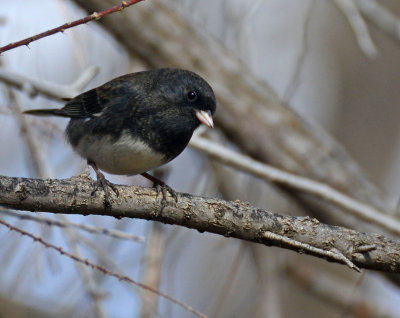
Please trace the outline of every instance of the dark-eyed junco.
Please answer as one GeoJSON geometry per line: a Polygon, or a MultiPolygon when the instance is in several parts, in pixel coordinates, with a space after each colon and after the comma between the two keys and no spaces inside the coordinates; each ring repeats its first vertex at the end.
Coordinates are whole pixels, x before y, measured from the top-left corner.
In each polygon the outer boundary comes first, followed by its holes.
{"type": "Polygon", "coordinates": [[[66,130],[67,138],[75,151],[87,161],[95,170],[97,177],[97,187],[102,186],[105,193],[106,204],[110,204],[107,186],[111,187],[118,195],[117,191],[113,184],[109,182],[99,170],[118,175],[130,175],[141,174],[152,181],[155,186],[161,186],[163,193],[163,203],[165,203],[166,189],[174,196],[174,191],[159,180],[145,172],[170,161],[182,152],[190,140],[195,129],[201,124],[213,128],[213,121],[212,116],[216,109],[216,100],[212,89],[208,83],[198,75],[190,71],[178,69],[163,68],[129,74],[116,78],[98,87],[81,94],[72,99],[61,109],[41,109],[24,111],[28,114],[46,116],[58,116],[71,118],[66,130]]]}

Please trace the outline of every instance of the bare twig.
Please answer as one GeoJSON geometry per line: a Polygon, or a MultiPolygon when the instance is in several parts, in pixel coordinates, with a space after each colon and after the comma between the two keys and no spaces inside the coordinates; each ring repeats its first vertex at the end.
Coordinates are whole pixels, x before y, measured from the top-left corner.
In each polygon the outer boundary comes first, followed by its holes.
{"type": "Polygon", "coordinates": [[[41,33],[16,42],[14,42],[0,48],[0,54],[4,52],[24,45],[27,46],[32,42],[51,35],[55,34],[59,32],[63,32],[67,29],[83,24],[85,24],[93,20],[99,20],[104,16],[116,12],[121,11],[125,8],[144,0],[130,0],[128,1],[122,1],[122,4],[99,12],[95,12],[88,16],[84,18],[70,22],[64,24],[60,26],[41,33]]]}
{"type": "Polygon", "coordinates": [[[95,182],[81,177],[60,180],[50,179],[36,179],[16,178],[0,176],[0,204],[14,209],[34,211],[50,211],[54,213],[90,215],[89,214],[113,216],[117,218],[128,217],[159,221],[194,228],[201,232],[205,231],[269,245],[281,246],[283,241],[267,239],[263,233],[270,232],[281,237],[285,237],[302,244],[296,245],[283,244],[285,248],[324,258],[334,262],[343,262],[346,258],[356,266],[390,272],[400,272],[400,241],[388,239],[384,235],[363,233],[340,227],[322,224],[318,220],[307,217],[286,216],[255,208],[246,203],[238,201],[231,202],[179,193],[177,204],[170,197],[166,206],[161,213],[161,204],[155,190],[151,188],[132,187],[117,185],[120,197],[112,197],[112,208],[104,210],[103,193],[98,193],[94,196],[91,195],[95,182]],[[372,246],[376,248],[364,253],[364,246],[372,246]],[[308,249],[301,245],[305,243],[318,250],[308,249]],[[320,250],[328,251],[323,256],[320,250]],[[340,258],[341,253],[345,258],[340,258]]]}
{"type": "Polygon", "coordinates": [[[288,103],[291,99],[296,91],[297,86],[298,88],[301,73],[304,63],[306,55],[309,49],[310,43],[310,38],[309,33],[311,21],[312,12],[316,2],[315,0],[309,0],[309,1],[304,18],[300,51],[298,55],[294,71],[292,75],[288,85],[285,90],[283,94],[283,101],[288,103]]]}
{"type": "Polygon", "coordinates": [[[378,2],[374,0],[354,0],[359,9],[365,17],[386,33],[394,37],[398,42],[400,39],[400,19],[387,9],[378,2]]]}
{"type": "Polygon", "coordinates": [[[109,271],[109,270],[103,267],[90,262],[89,260],[78,257],[77,256],[63,250],[62,247],[58,247],[50,243],[45,241],[41,238],[34,235],[30,233],[15,227],[5,221],[0,219],[0,223],[2,224],[11,230],[19,233],[22,235],[29,237],[34,241],[39,243],[43,245],[47,248],[57,251],[57,252],[70,258],[74,261],[78,263],[83,264],[93,269],[95,269],[107,275],[112,276],[122,281],[139,286],[139,287],[150,291],[180,306],[186,310],[194,314],[199,317],[206,318],[208,317],[189,306],[166,294],[161,292],[141,283],[134,280],[127,276],[124,276],[114,272],[109,271]]]}
{"type": "Polygon", "coordinates": [[[43,152],[41,148],[42,146],[37,143],[31,130],[27,117],[22,114],[21,108],[15,94],[12,90],[8,90],[13,112],[18,122],[20,129],[22,137],[27,147],[30,156],[28,157],[32,158],[31,162],[33,165],[33,174],[38,177],[43,178],[48,176],[47,166],[43,157],[43,152]]]}
{"type": "Polygon", "coordinates": [[[48,97],[57,99],[72,98],[81,93],[83,88],[95,77],[99,70],[98,66],[91,66],[85,70],[77,80],[68,86],[55,84],[51,82],[40,80],[15,73],[4,68],[0,68],[0,80],[8,84],[9,85],[25,91],[28,95],[33,96],[39,93],[48,97]]]}
{"type": "Polygon", "coordinates": [[[355,34],[358,43],[363,53],[368,57],[372,59],[377,57],[378,51],[370,36],[367,26],[365,22],[353,0],[334,0],[337,6],[342,10],[349,22],[355,34]]]}
{"type": "Polygon", "coordinates": [[[62,228],[74,228],[85,231],[89,233],[111,236],[113,238],[143,243],[146,239],[142,236],[135,235],[120,231],[112,229],[98,227],[91,225],[84,224],[72,222],[67,220],[57,220],[41,216],[36,216],[18,213],[13,211],[0,208],[0,213],[6,215],[18,218],[24,220],[28,220],[40,223],[45,225],[52,226],[56,226],[62,228]]]}
{"type": "Polygon", "coordinates": [[[338,191],[326,184],[284,171],[255,160],[245,155],[239,153],[205,138],[195,135],[190,142],[190,146],[203,152],[212,158],[230,166],[252,174],[256,176],[277,184],[282,185],[306,193],[311,194],[345,209],[362,220],[375,224],[385,231],[400,236],[400,221],[367,204],[358,201],[338,191]]]}
{"type": "Polygon", "coordinates": [[[329,250],[324,250],[319,248],[315,248],[315,247],[305,243],[300,242],[284,236],[280,235],[267,231],[263,235],[266,239],[275,241],[282,245],[286,244],[294,247],[300,251],[304,250],[310,252],[308,254],[319,255],[328,259],[333,259],[339,262],[345,264],[350,268],[360,272],[360,269],[356,266],[346,257],[342,253],[335,249],[329,250]]]}

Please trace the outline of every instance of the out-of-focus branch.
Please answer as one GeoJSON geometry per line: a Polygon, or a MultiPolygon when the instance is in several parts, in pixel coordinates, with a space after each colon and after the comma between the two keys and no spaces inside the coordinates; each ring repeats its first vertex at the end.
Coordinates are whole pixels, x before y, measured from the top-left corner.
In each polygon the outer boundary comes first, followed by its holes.
{"type": "MultiPolygon", "coordinates": [[[[144,258],[144,263],[142,279],[143,283],[155,289],[159,289],[161,281],[162,266],[165,249],[165,231],[162,224],[155,222],[152,224],[152,228],[144,258]]],[[[148,318],[157,317],[158,295],[143,289],[142,302],[140,310],[140,318],[148,318]]]]}
{"type": "Polygon", "coordinates": [[[374,0],[354,0],[359,9],[365,17],[386,33],[394,37],[398,41],[400,41],[400,19],[379,3],[374,0]]]}
{"type": "Polygon", "coordinates": [[[386,307],[381,304],[375,299],[371,299],[353,296],[354,292],[354,285],[336,276],[332,276],[325,272],[323,273],[316,273],[315,268],[310,269],[307,265],[302,265],[297,262],[294,264],[287,264],[285,271],[291,279],[305,291],[340,310],[341,312],[346,311],[346,315],[341,316],[347,316],[363,318],[393,318],[398,317],[388,311],[386,307]]]}
{"type": "Polygon", "coordinates": [[[258,286],[259,290],[257,293],[258,300],[251,317],[269,317],[280,318],[284,317],[283,310],[283,292],[281,287],[282,283],[282,276],[280,275],[281,269],[281,265],[279,261],[279,257],[275,251],[269,251],[266,253],[259,246],[253,245],[250,248],[251,258],[256,268],[259,282],[258,286]]]}
{"type": "Polygon", "coordinates": [[[283,101],[289,103],[296,91],[299,86],[300,82],[300,78],[301,72],[303,68],[306,56],[309,51],[310,47],[310,29],[312,13],[316,3],[316,0],[309,0],[304,18],[302,29],[302,38],[300,50],[298,55],[296,61],[295,67],[289,83],[288,84],[284,92],[282,97],[283,101]]]}
{"type": "Polygon", "coordinates": [[[65,251],[60,247],[54,245],[33,234],[16,227],[0,219],[0,224],[6,227],[10,230],[19,233],[24,236],[30,237],[34,242],[37,242],[48,248],[68,257],[78,264],[83,265],[90,268],[95,269],[107,275],[117,278],[118,280],[126,282],[137,286],[143,289],[145,289],[157,294],[178,305],[199,317],[204,318],[209,318],[207,316],[189,306],[166,294],[154,289],[153,288],[136,281],[127,276],[122,275],[111,271],[102,266],[93,263],[88,260],[75,255],[65,251]]]}
{"type": "MultiPolygon", "coordinates": [[[[200,32],[201,27],[197,28],[178,14],[171,3],[166,4],[158,0],[151,0],[136,10],[126,11],[117,17],[111,15],[102,20],[103,25],[119,39],[129,51],[139,57],[151,67],[172,66],[195,70],[209,81],[217,94],[218,108],[216,115],[216,124],[223,129],[229,139],[235,142],[244,151],[258,160],[270,163],[280,168],[330,185],[348,195],[388,213],[390,211],[384,195],[366,176],[340,145],[323,131],[306,123],[294,112],[278,99],[276,95],[266,83],[254,77],[244,65],[212,38],[200,32]]],[[[366,223],[356,221],[345,213],[336,213],[336,207],[332,207],[321,200],[316,200],[307,196],[301,196],[302,200],[322,217],[344,224],[351,224],[360,229],[370,229],[366,223]]],[[[74,0],[88,11],[95,9],[110,6],[111,0],[74,0]]]]}
{"type": "MultiPolygon", "coordinates": [[[[95,276],[92,270],[80,262],[75,262],[77,269],[82,280],[85,291],[92,301],[93,303],[93,310],[96,317],[103,318],[108,318],[109,316],[106,310],[104,303],[105,293],[101,291],[101,288],[99,288],[99,284],[95,278],[95,276]]],[[[78,241],[76,233],[70,228],[66,228],[63,232],[65,238],[70,249],[72,254],[76,256],[77,258],[84,259],[84,256],[81,249],[78,245],[78,241]]],[[[57,215],[61,221],[67,221],[67,217],[63,215],[57,215]]]]}
{"type": "MultiPolygon", "coordinates": [[[[2,314],[6,314],[8,318],[19,318],[23,317],[36,318],[61,318],[82,317],[81,308],[73,308],[65,305],[62,310],[54,311],[54,306],[43,306],[38,308],[37,304],[27,304],[15,300],[11,298],[9,294],[9,289],[4,293],[8,295],[0,294],[0,306],[2,314]]],[[[29,302],[26,298],[25,300],[27,303],[29,302]]]]}
{"type": "MultiPolygon", "coordinates": [[[[166,246],[166,234],[164,226],[157,222],[152,222],[148,240],[144,254],[143,261],[142,279],[143,283],[157,290],[160,288],[162,273],[162,268],[166,246]]],[[[158,305],[159,297],[154,293],[144,290],[141,294],[141,299],[140,318],[152,318],[158,316],[158,305]]],[[[165,180],[168,175],[168,171],[163,168],[158,168],[153,171],[153,175],[160,180],[165,180]]]]}
{"type": "Polygon", "coordinates": [[[91,195],[95,182],[81,177],[61,180],[15,178],[3,176],[0,179],[0,204],[16,209],[34,211],[50,211],[54,213],[90,215],[89,214],[113,216],[117,218],[127,217],[151,220],[193,228],[201,232],[205,231],[273,246],[277,246],[321,257],[334,262],[346,263],[356,269],[353,264],[360,267],[392,272],[400,272],[400,241],[388,239],[382,235],[362,233],[340,227],[322,224],[318,220],[307,217],[297,217],[281,215],[255,208],[246,203],[236,201],[232,202],[216,199],[204,198],[182,193],[178,194],[178,204],[169,197],[169,204],[162,210],[161,201],[154,189],[123,186],[117,186],[120,196],[113,199],[112,209],[104,209],[104,199],[102,194],[91,195]]]}
{"type": "Polygon", "coordinates": [[[98,66],[91,66],[83,72],[77,80],[70,85],[60,85],[18,74],[4,68],[0,68],[0,81],[2,81],[9,85],[25,91],[30,96],[34,96],[39,93],[48,97],[57,99],[72,98],[81,93],[83,88],[96,76],[99,70],[98,66]]]}
{"type": "Polygon", "coordinates": [[[56,226],[62,228],[73,228],[88,232],[89,233],[109,236],[118,239],[131,241],[143,243],[146,239],[142,236],[132,234],[117,230],[99,227],[91,225],[72,222],[67,220],[57,220],[40,216],[35,216],[24,214],[18,213],[13,211],[0,208],[0,214],[12,216],[18,218],[22,220],[28,220],[50,226],[56,226]]]}
{"type": "Polygon", "coordinates": [[[371,59],[377,57],[378,51],[370,36],[366,23],[361,15],[358,8],[355,4],[353,0],[335,0],[336,5],[340,8],[346,17],[350,24],[353,30],[360,48],[365,55],[371,59]]]}
{"type": "Polygon", "coordinates": [[[245,155],[239,153],[205,138],[195,135],[190,142],[190,146],[205,153],[210,157],[237,169],[247,172],[276,184],[284,186],[304,193],[311,194],[316,197],[336,205],[361,219],[374,224],[378,226],[385,231],[396,235],[400,235],[400,221],[389,215],[387,215],[371,206],[358,201],[346,195],[323,183],[308,179],[298,175],[292,174],[255,160],[245,155]]]}
{"type": "Polygon", "coordinates": [[[0,48],[0,54],[4,52],[15,48],[23,45],[28,46],[32,42],[40,39],[60,32],[64,32],[67,29],[83,24],[85,24],[93,20],[99,20],[104,16],[116,12],[121,11],[125,8],[132,5],[144,0],[130,0],[126,1],[122,1],[122,5],[114,6],[99,12],[95,12],[91,14],[91,15],[81,19],[66,23],[60,26],[41,33],[16,42],[14,42],[0,48]]]}
{"type": "MultiPolygon", "coordinates": [[[[27,145],[34,168],[34,175],[40,178],[43,178],[48,176],[46,161],[44,160],[39,146],[32,133],[32,127],[27,123],[27,119],[21,112],[18,101],[14,97],[14,93],[10,91],[10,95],[11,99],[14,99],[13,109],[21,127],[22,135],[27,145]]],[[[96,281],[93,272],[86,267],[79,263],[75,263],[82,280],[85,289],[90,298],[93,300],[93,306],[96,317],[103,318],[108,318],[108,315],[105,309],[103,300],[104,298],[96,281]]],[[[64,232],[67,241],[74,255],[82,259],[82,254],[77,244],[78,241],[76,233],[70,228],[66,228],[64,232]]],[[[55,216],[63,222],[67,221],[67,216],[62,215],[55,216]]],[[[81,78],[78,81],[81,85],[86,81],[81,78]]],[[[87,80],[90,79],[86,76],[87,80]]]]}

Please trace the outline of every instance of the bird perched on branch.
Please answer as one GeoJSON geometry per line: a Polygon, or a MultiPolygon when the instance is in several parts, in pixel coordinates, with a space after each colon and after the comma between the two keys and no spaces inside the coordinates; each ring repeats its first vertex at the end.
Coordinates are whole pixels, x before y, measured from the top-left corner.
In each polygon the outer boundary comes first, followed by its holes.
{"type": "Polygon", "coordinates": [[[44,116],[56,116],[67,117],[71,119],[66,129],[66,136],[75,151],[92,166],[97,176],[97,183],[94,192],[101,186],[104,190],[106,206],[111,206],[108,189],[110,186],[118,196],[118,189],[106,179],[100,170],[117,175],[133,175],[140,174],[152,181],[158,192],[162,189],[164,206],[167,190],[176,199],[176,193],[163,182],[148,174],[147,171],[169,162],[182,152],[190,140],[195,129],[201,124],[213,127],[212,116],[216,109],[216,100],[212,89],[208,83],[198,75],[190,71],[178,69],[163,68],[124,75],[114,79],[98,87],[83,93],[70,100],[60,109],[40,109],[24,111],[25,114],[44,116]]]}

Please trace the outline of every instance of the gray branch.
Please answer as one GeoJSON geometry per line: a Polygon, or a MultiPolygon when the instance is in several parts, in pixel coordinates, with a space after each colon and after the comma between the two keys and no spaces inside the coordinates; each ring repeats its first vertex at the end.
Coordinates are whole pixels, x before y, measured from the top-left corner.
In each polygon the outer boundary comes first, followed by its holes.
{"type": "Polygon", "coordinates": [[[207,198],[179,193],[177,203],[170,197],[167,206],[161,211],[161,199],[153,189],[130,186],[117,186],[120,193],[119,197],[112,196],[112,209],[104,209],[104,194],[99,190],[94,196],[90,195],[96,183],[86,176],[80,176],[62,180],[46,179],[31,179],[0,176],[0,205],[15,209],[36,212],[47,212],[68,214],[97,215],[106,215],[118,218],[126,217],[152,220],[196,229],[200,232],[208,232],[255,242],[270,246],[277,246],[324,258],[330,261],[346,264],[354,269],[358,267],[400,273],[400,241],[387,239],[384,235],[362,233],[342,227],[327,225],[309,217],[298,217],[281,215],[253,207],[247,203],[238,201],[228,201],[212,198],[207,198]]]}

